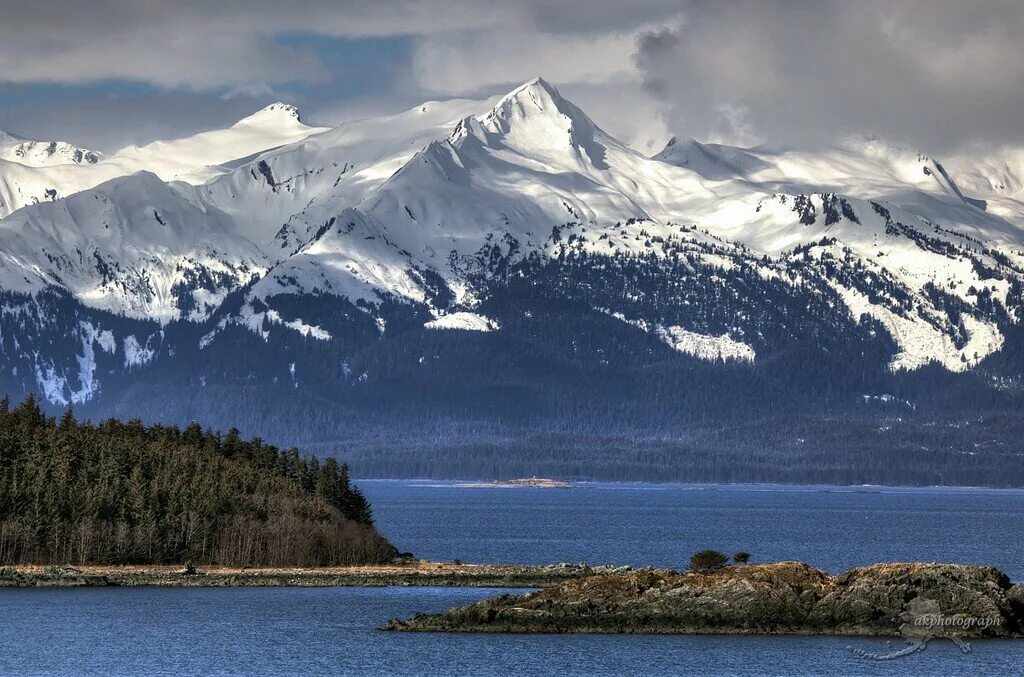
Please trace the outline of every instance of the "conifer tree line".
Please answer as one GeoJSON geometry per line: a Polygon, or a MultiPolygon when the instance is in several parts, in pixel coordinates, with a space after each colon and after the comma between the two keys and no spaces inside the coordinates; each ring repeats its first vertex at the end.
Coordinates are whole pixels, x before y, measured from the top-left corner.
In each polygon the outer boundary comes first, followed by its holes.
{"type": "Polygon", "coordinates": [[[395,555],[395,548],[374,530],[371,506],[350,480],[347,467],[330,458],[322,463],[315,457],[304,460],[296,449],[281,450],[256,439],[243,440],[235,429],[222,436],[193,425],[183,428],[108,420],[97,425],[77,421],[70,410],[59,419],[46,416],[32,395],[14,409],[5,396],[0,402],[0,563],[194,563],[248,566],[320,566],[386,562],[395,555]]]}

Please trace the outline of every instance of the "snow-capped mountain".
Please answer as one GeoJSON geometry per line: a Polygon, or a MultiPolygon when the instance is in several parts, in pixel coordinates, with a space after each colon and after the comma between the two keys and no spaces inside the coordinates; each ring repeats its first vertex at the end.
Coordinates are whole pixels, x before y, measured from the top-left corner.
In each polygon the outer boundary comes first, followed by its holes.
{"type": "Polygon", "coordinates": [[[0,223],[0,385],[9,391],[40,390],[52,404],[84,403],[103,412],[131,407],[123,391],[154,398],[148,415],[193,416],[181,403],[195,397],[215,409],[258,386],[274,397],[307,404],[325,439],[364,402],[401,402],[419,392],[449,415],[512,399],[534,412],[595,401],[606,415],[633,421],[636,410],[609,401],[675,403],[701,420],[736,417],[740,411],[842,411],[880,401],[885,407],[954,406],[958,389],[997,408],[1013,407],[1023,375],[1020,324],[1024,310],[1024,205],[1015,158],[941,161],[874,141],[850,141],[813,152],[675,141],[651,158],[616,140],[542,78],[495,100],[430,102],[398,114],[347,122],[328,131],[304,126],[293,107],[277,103],[225,130],[129,149],[81,166],[0,163],[7,215],[0,223]],[[9,186],[45,185],[44,173],[61,181],[44,199],[12,198],[9,186]],[[948,392],[918,385],[935,373],[948,392]]]}
{"type": "Polygon", "coordinates": [[[164,323],[178,317],[204,318],[219,305],[224,293],[263,273],[265,257],[251,242],[233,233],[233,227],[218,214],[204,212],[182,199],[152,173],[141,172],[130,177],[116,179],[58,201],[15,212],[0,225],[0,270],[5,290],[29,294],[56,287],[95,308],[164,323]]]}
{"type": "Polygon", "coordinates": [[[112,179],[142,172],[152,172],[162,180],[201,184],[230,170],[232,163],[243,162],[259,153],[298,141],[325,130],[302,124],[296,107],[277,102],[225,129],[205,132],[189,137],[167,141],[158,141],[141,147],[131,146],[108,156],[60,142],[22,141],[0,134],[0,219],[24,206],[53,201],[93,187],[112,179]]]}

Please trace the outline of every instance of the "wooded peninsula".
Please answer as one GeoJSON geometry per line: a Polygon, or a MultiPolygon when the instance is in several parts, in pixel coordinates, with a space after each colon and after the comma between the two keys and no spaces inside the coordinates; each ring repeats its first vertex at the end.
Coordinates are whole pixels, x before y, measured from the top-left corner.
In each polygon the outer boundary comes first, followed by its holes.
{"type": "Polygon", "coordinates": [[[110,420],[97,424],[77,421],[70,410],[59,419],[46,416],[32,395],[12,409],[7,397],[0,400],[0,564],[159,564],[184,563],[243,566],[333,566],[390,562],[398,551],[374,529],[371,506],[349,479],[348,467],[332,459],[303,458],[297,449],[282,450],[257,438],[244,441],[234,428],[223,436],[192,424],[185,428],[110,420]]]}

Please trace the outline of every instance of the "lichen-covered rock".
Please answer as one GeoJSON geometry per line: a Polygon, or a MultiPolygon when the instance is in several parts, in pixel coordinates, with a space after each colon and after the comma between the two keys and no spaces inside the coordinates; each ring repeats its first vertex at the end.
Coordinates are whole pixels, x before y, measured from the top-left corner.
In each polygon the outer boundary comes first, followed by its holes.
{"type": "Polygon", "coordinates": [[[885,564],[855,569],[836,577],[802,563],[786,562],[776,564],[733,566],[706,573],[686,573],[649,569],[619,574],[593,575],[522,596],[505,595],[437,615],[418,615],[407,621],[391,620],[384,629],[406,631],[678,633],[907,635],[1012,637],[1021,635],[1024,593],[997,570],[987,567],[934,564],[885,564]]]}

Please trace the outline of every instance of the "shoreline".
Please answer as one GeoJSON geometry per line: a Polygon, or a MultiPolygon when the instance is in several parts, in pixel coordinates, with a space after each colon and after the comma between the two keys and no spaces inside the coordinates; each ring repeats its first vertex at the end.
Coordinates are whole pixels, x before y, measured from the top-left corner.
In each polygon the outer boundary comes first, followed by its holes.
{"type": "Polygon", "coordinates": [[[621,567],[560,564],[552,565],[479,565],[419,561],[406,564],[345,566],[308,568],[292,567],[240,567],[195,565],[195,573],[187,573],[183,565],[11,565],[0,567],[0,588],[131,587],[385,587],[393,586],[434,587],[541,588],[594,574],[629,570],[621,567]]]}
{"type": "MultiPolygon", "coordinates": [[[[940,485],[827,484],[763,482],[702,482],[630,480],[615,481],[611,480],[569,479],[556,481],[571,483],[571,488],[582,489],[598,487],[617,488],[676,488],[686,490],[788,491],[801,492],[874,493],[900,492],[913,493],[937,493],[952,492],[975,493],[1024,493],[1024,486],[940,485]]],[[[506,488],[507,485],[496,484],[496,480],[437,478],[422,477],[418,478],[352,478],[355,483],[402,483],[438,486],[442,485],[454,488],[506,488]]]]}

